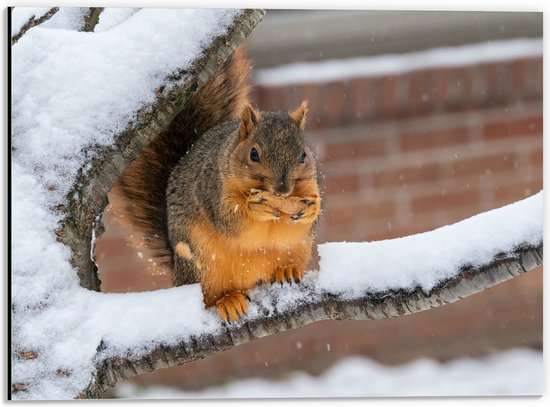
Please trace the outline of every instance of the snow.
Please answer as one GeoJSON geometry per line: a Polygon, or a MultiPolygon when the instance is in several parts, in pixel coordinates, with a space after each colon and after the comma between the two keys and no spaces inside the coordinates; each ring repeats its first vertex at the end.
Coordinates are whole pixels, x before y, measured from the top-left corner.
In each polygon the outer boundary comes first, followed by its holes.
{"type": "Polygon", "coordinates": [[[395,75],[420,69],[454,66],[454,67],[533,57],[542,57],[543,49],[543,38],[517,39],[496,41],[452,47],[444,47],[408,53],[323,61],[308,63],[295,63],[268,69],[258,70],[255,75],[256,83],[265,86],[271,86],[342,80],[363,76],[395,75]]]}
{"type": "Polygon", "coordinates": [[[524,242],[533,246],[539,244],[543,239],[542,226],[544,221],[543,192],[513,204],[478,215],[455,224],[442,227],[433,231],[397,239],[363,243],[334,242],[319,245],[320,265],[318,287],[327,291],[342,294],[345,298],[358,297],[367,292],[384,291],[394,289],[413,289],[419,286],[427,292],[439,282],[452,277],[465,263],[465,259],[474,267],[482,264],[501,252],[506,252],[524,242]]]}
{"type": "MultiPolygon", "coordinates": [[[[155,91],[171,73],[193,61],[211,38],[223,32],[239,11],[215,9],[143,9],[134,13],[110,13],[110,18],[102,22],[102,31],[95,33],[76,32],[68,11],[62,13],[59,21],[30,29],[12,48],[12,309],[12,383],[28,383],[28,391],[13,393],[12,398],[47,399],[67,399],[73,397],[91,381],[93,365],[104,358],[132,351],[137,357],[161,342],[169,344],[189,337],[218,332],[223,326],[213,309],[204,310],[199,285],[193,285],[146,293],[106,294],[89,291],[80,287],[76,272],[69,264],[70,250],[56,241],[54,232],[61,217],[52,209],[63,202],[73,183],[75,173],[89,164],[95,147],[108,145],[134,119],[137,112],[154,102],[155,91]],[[15,354],[24,351],[38,351],[38,359],[20,360],[15,354]],[[96,356],[96,350],[102,342],[106,348],[96,356]],[[55,375],[58,369],[66,370],[70,375],[55,375]]],[[[282,287],[267,285],[252,290],[249,317],[285,311],[326,291],[346,292],[345,286],[330,286],[342,273],[341,264],[333,263],[326,257],[338,251],[334,246],[323,245],[321,272],[308,274],[302,284],[282,287]]],[[[536,240],[542,233],[542,193],[529,200],[489,216],[488,222],[481,217],[471,223],[482,223],[475,237],[456,242],[449,237],[446,244],[459,246],[464,259],[473,258],[480,260],[493,251],[480,252],[479,244],[495,234],[492,230],[510,233],[501,227],[514,218],[523,219],[527,226],[518,227],[508,239],[499,239],[493,250],[511,251],[515,242],[536,240]]],[[[412,270],[400,277],[396,274],[390,278],[391,284],[415,285],[418,280],[427,285],[451,273],[451,265],[443,272],[437,269],[444,264],[443,256],[434,255],[425,260],[419,274],[433,274],[431,278],[415,276],[412,270]]],[[[349,271],[340,279],[363,289],[382,286],[377,276],[369,277],[359,268],[349,271]]],[[[389,246],[394,251],[410,244],[425,248],[430,235],[420,238],[416,236],[389,246]]],[[[366,246],[342,245],[345,255],[357,256],[366,246]]],[[[377,263],[363,256],[359,260],[362,265],[376,269],[377,263]]],[[[445,251],[437,233],[434,246],[445,251]]],[[[22,18],[32,12],[23,8],[17,13],[22,18]]],[[[412,262],[427,254],[412,253],[412,262]]],[[[454,266],[460,259],[452,257],[454,266]]],[[[377,261],[387,262],[383,255],[377,261]]]]}
{"type": "Polygon", "coordinates": [[[129,18],[139,10],[138,8],[107,8],[100,14],[98,23],[94,29],[94,32],[101,32],[106,31],[123,22],[129,18]]]}
{"type": "Polygon", "coordinates": [[[495,353],[481,358],[463,358],[444,363],[429,359],[419,359],[403,365],[393,366],[383,365],[365,357],[350,357],[342,360],[317,377],[298,371],[288,373],[282,380],[252,379],[242,379],[197,391],[186,391],[164,387],[141,388],[129,383],[123,383],[117,386],[115,395],[119,398],[161,399],[206,398],[245,398],[358,397],[489,396],[523,396],[542,395],[544,387],[544,369],[542,352],[524,348],[517,348],[495,353]]]}
{"type": "Polygon", "coordinates": [[[65,29],[69,30],[78,31],[83,29],[85,24],[85,18],[89,12],[89,8],[85,7],[63,7],[48,20],[41,24],[41,28],[52,28],[65,29]]]}

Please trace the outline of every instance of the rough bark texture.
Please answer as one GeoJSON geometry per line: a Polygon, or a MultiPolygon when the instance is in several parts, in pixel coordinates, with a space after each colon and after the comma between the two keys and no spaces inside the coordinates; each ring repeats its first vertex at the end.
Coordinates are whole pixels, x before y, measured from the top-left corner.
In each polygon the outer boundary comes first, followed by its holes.
{"type": "Polygon", "coordinates": [[[36,16],[31,17],[21,28],[16,34],[11,37],[11,45],[13,45],[31,28],[41,24],[46,21],[50,19],[53,15],[59,11],[59,7],[54,7],[37,19],[36,16]]]}
{"type": "Polygon", "coordinates": [[[166,78],[166,86],[158,90],[156,102],[139,113],[134,121],[124,133],[120,134],[112,146],[96,151],[89,170],[81,169],[76,176],[76,182],[67,196],[67,204],[57,208],[65,216],[57,231],[58,240],[69,246],[72,251],[71,263],[77,270],[82,286],[99,292],[100,284],[96,267],[90,256],[92,229],[98,237],[101,232],[101,214],[107,204],[107,194],[114,182],[122,173],[128,165],[159,132],[168,125],[189,99],[208,79],[252,30],[265,14],[265,10],[244,10],[235,20],[225,35],[217,38],[204,50],[202,55],[186,70],[182,70],[166,78]]]}
{"type": "Polygon", "coordinates": [[[495,285],[520,275],[542,264],[543,260],[543,242],[536,246],[524,246],[510,253],[503,253],[488,261],[485,265],[475,268],[464,268],[453,278],[443,282],[428,293],[419,288],[411,292],[403,291],[368,293],[363,297],[349,300],[326,294],[314,296],[314,301],[298,304],[294,309],[229,326],[215,334],[188,338],[174,345],[158,346],[140,358],[121,357],[101,359],[101,351],[98,352],[96,372],[87,389],[80,393],[79,398],[98,398],[107,390],[115,386],[118,382],[140,374],[201,359],[249,341],[288,330],[302,327],[314,322],[330,319],[370,320],[391,318],[418,312],[448,304],[482,291],[495,285]]]}
{"type": "Polygon", "coordinates": [[[88,14],[85,16],[84,21],[84,25],[81,31],[86,32],[92,32],[99,21],[99,17],[100,15],[103,10],[103,8],[99,7],[98,8],[94,7],[90,7],[89,10],[88,14]]]}

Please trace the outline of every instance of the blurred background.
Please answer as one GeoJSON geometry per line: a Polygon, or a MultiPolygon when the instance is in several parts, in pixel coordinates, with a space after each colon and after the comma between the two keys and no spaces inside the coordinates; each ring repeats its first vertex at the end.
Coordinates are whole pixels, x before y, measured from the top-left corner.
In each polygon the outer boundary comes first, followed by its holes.
{"type": "MultiPolygon", "coordinates": [[[[542,13],[490,12],[309,11],[271,10],[246,41],[255,72],[254,104],[263,110],[291,110],[305,98],[310,102],[306,134],[318,153],[325,176],[325,209],[317,241],[367,241],[396,238],[430,230],[520,200],[542,190],[543,135],[542,114],[542,13]]],[[[189,392],[248,378],[283,379],[292,372],[301,371],[316,376],[353,355],[384,365],[398,366],[426,357],[442,362],[468,357],[487,357],[501,351],[525,348],[542,351],[542,268],[454,304],[398,319],[371,321],[327,321],[246,344],[204,360],[143,375],[132,380],[133,386],[168,386],[189,392]]],[[[170,277],[157,269],[136,249],[133,233],[124,226],[114,196],[105,214],[106,233],[95,244],[103,292],[139,291],[170,287],[170,277]]],[[[117,396],[116,389],[105,396],[117,396]]]]}

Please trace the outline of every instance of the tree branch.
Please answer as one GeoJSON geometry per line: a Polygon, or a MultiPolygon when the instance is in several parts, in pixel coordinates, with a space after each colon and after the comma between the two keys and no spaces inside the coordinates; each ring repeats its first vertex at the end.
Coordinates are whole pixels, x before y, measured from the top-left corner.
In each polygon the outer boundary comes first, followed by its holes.
{"type": "Polygon", "coordinates": [[[84,25],[81,31],[86,32],[92,32],[99,21],[99,17],[104,8],[100,7],[90,7],[89,10],[88,14],[84,17],[84,25]]]}
{"type": "MultiPolygon", "coordinates": [[[[543,242],[536,246],[523,246],[512,252],[498,255],[480,267],[462,269],[452,278],[441,283],[429,292],[424,292],[420,287],[411,292],[403,291],[369,293],[362,297],[350,299],[328,294],[315,294],[315,283],[303,284],[300,288],[311,301],[299,303],[292,309],[286,309],[233,325],[229,325],[214,334],[199,336],[193,336],[171,345],[160,345],[138,358],[132,357],[119,357],[102,359],[101,354],[105,349],[98,353],[95,373],[92,382],[77,398],[97,398],[121,381],[140,374],[201,359],[250,341],[292,329],[303,327],[314,322],[331,319],[363,320],[386,319],[411,314],[438,307],[457,301],[520,275],[542,264],[543,260],[543,242]]],[[[261,304],[252,298],[252,305],[261,308],[261,304]]],[[[265,292],[258,295],[265,297],[265,292]]]]}
{"type": "Polygon", "coordinates": [[[53,7],[47,12],[43,15],[41,17],[37,18],[33,15],[20,29],[17,34],[13,35],[11,39],[11,44],[12,46],[30,29],[41,24],[50,19],[53,15],[59,11],[59,7],[53,7]]]}

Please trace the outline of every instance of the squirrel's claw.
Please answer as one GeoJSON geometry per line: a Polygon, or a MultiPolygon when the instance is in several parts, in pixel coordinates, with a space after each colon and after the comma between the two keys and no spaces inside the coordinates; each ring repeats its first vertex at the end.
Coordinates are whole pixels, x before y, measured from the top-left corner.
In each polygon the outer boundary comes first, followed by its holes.
{"type": "Polygon", "coordinates": [[[280,266],[275,269],[275,271],[271,282],[279,282],[281,285],[281,287],[286,280],[291,286],[292,282],[299,283],[303,276],[303,271],[301,268],[294,266],[286,266],[284,267],[280,266]]]}
{"type": "Polygon", "coordinates": [[[293,222],[307,223],[311,223],[315,221],[319,214],[321,209],[320,206],[320,200],[317,198],[301,198],[300,203],[302,206],[300,210],[290,217],[293,222]]]}
{"type": "Polygon", "coordinates": [[[296,221],[300,219],[304,214],[304,210],[303,212],[302,210],[297,213],[291,216],[291,220],[294,221],[296,221]]]}
{"type": "Polygon", "coordinates": [[[241,318],[245,316],[248,310],[248,305],[246,300],[247,296],[241,292],[237,291],[227,294],[221,298],[216,301],[216,306],[219,314],[221,318],[224,322],[231,322],[236,321],[241,318]]]}

